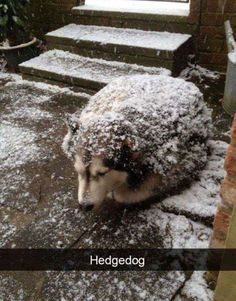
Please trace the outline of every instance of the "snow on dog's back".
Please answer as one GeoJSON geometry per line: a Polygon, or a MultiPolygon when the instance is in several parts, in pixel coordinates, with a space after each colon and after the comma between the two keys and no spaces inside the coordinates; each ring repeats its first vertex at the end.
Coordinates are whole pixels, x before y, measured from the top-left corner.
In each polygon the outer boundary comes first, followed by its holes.
{"type": "Polygon", "coordinates": [[[80,146],[84,145],[93,156],[105,151],[107,155],[112,156],[125,140],[130,140],[129,146],[133,152],[139,151],[144,154],[143,160],[153,172],[164,174],[171,170],[172,166],[184,159],[187,165],[193,168],[193,161],[197,160],[200,165],[201,161],[206,161],[206,149],[204,145],[211,133],[211,119],[209,111],[203,101],[203,96],[197,87],[193,84],[180,79],[164,76],[158,76],[142,75],[140,76],[132,76],[122,77],[112,82],[93,97],[81,114],[78,121],[80,125],[82,125],[79,136],[80,146]],[[188,156],[191,162],[186,161],[188,156]],[[87,136],[85,133],[91,133],[87,136]]]}
{"type": "Polygon", "coordinates": [[[162,186],[170,188],[177,185],[184,180],[195,178],[206,163],[209,150],[208,140],[211,136],[212,126],[210,113],[203,100],[203,95],[195,85],[185,80],[162,75],[158,76],[152,75],[138,75],[121,77],[113,81],[91,98],[89,102],[79,116],[75,117],[78,129],[75,135],[71,136],[65,148],[69,154],[84,153],[83,161],[88,167],[93,158],[99,156],[118,161],[119,154],[124,146],[128,147],[130,153],[141,154],[139,161],[132,163],[133,170],[143,172],[143,168],[151,174],[159,174],[163,181],[162,186]]]}

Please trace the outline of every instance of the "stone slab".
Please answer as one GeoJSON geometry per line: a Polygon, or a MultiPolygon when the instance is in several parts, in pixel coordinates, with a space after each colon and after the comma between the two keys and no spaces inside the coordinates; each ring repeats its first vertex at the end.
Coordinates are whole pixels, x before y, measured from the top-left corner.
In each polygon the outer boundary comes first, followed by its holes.
{"type": "Polygon", "coordinates": [[[164,68],[148,67],[140,66],[133,64],[127,64],[119,62],[107,61],[100,59],[95,59],[81,56],[59,50],[52,50],[43,54],[20,65],[21,72],[25,74],[65,83],[73,86],[77,86],[94,90],[99,90],[112,80],[121,76],[136,74],[164,74],[169,75],[170,71],[164,68]]]}

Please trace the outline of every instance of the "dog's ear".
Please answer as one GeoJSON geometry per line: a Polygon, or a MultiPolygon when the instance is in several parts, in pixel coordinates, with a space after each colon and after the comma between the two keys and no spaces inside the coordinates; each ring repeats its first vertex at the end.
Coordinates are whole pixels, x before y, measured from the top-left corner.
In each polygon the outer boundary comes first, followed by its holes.
{"type": "Polygon", "coordinates": [[[72,135],[76,134],[76,133],[79,129],[79,125],[78,120],[75,116],[68,114],[66,114],[65,118],[65,122],[67,126],[69,131],[70,131],[72,135]]]}

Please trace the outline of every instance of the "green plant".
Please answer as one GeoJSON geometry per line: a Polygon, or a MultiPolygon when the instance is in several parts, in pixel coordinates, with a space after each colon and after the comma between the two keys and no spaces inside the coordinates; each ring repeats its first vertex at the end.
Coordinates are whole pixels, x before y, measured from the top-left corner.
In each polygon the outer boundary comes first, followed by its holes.
{"type": "Polygon", "coordinates": [[[21,43],[28,42],[30,35],[26,23],[27,23],[26,6],[29,2],[29,0],[1,0],[0,3],[0,42],[8,41],[10,45],[16,45],[21,43]]]}

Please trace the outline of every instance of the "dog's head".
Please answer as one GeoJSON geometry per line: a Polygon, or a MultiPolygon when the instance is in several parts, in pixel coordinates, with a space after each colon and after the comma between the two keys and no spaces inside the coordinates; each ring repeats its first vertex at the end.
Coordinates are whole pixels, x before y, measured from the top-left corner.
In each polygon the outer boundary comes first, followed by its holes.
{"type": "Polygon", "coordinates": [[[96,133],[94,142],[96,146],[98,146],[99,153],[93,150],[91,152],[91,146],[85,138],[91,136],[89,131],[84,131],[79,126],[78,120],[74,119],[67,122],[68,129],[68,133],[64,142],[64,149],[74,160],[74,165],[78,175],[78,198],[80,206],[84,209],[90,210],[100,206],[107,197],[109,195],[114,197],[114,192],[118,193],[118,190],[128,186],[129,187],[135,188],[139,186],[143,179],[144,169],[141,165],[142,152],[132,150],[133,141],[129,139],[116,139],[116,148],[111,150],[110,144],[113,140],[112,134],[108,139],[102,140],[100,134],[96,133]]]}
{"type": "Polygon", "coordinates": [[[100,156],[98,156],[92,159],[90,165],[86,166],[83,161],[82,156],[76,154],[75,159],[75,168],[78,174],[78,182],[79,186],[78,191],[78,200],[81,207],[86,210],[90,210],[94,208],[99,207],[106,198],[108,194],[119,188],[127,183],[128,175],[126,171],[117,170],[113,169],[107,164],[105,159],[100,156]]]}

